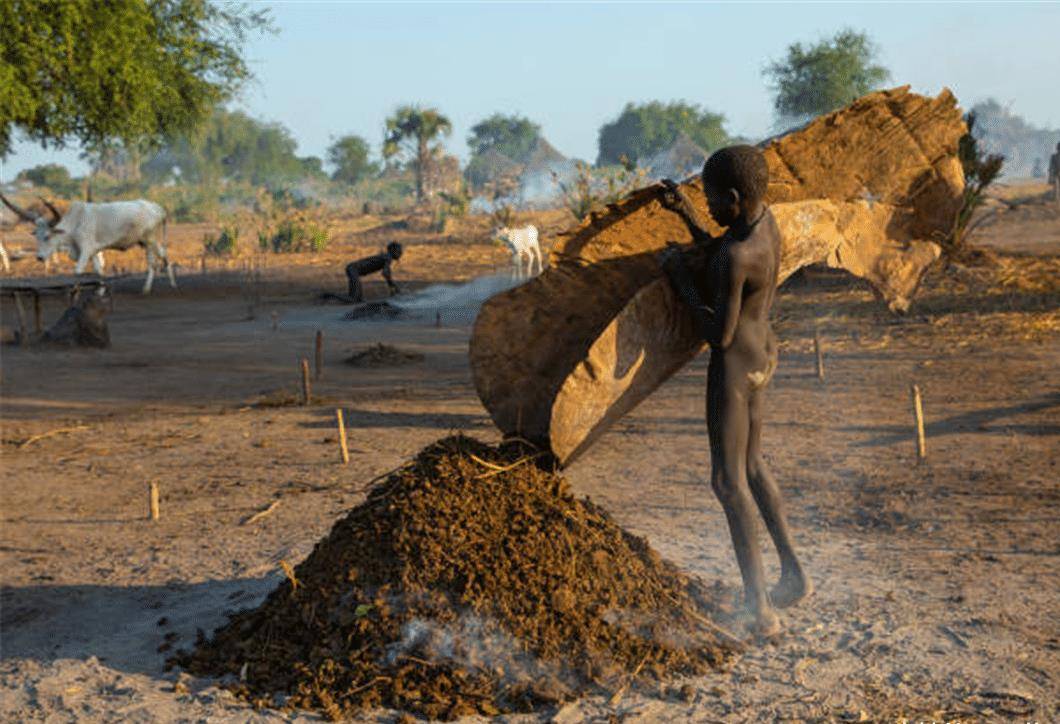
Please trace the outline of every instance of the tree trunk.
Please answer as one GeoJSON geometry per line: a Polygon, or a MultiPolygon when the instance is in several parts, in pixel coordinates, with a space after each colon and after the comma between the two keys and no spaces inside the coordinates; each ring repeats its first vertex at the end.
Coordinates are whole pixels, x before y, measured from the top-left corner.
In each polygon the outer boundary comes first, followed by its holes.
{"type": "MultiPolygon", "coordinates": [[[[554,246],[551,267],[541,276],[487,301],[477,319],[469,347],[474,380],[480,398],[503,434],[525,437],[551,450],[561,464],[572,461],[609,427],[702,350],[686,308],[674,297],[654,257],[669,241],[690,242],[690,233],[677,215],[661,207],[657,185],[637,191],[589,219],[554,246]]],[[[871,94],[790,134],[762,144],[771,175],[767,199],[783,235],[780,281],[807,264],[823,262],[867,279],[893,310],[905,310],[925,270],[939,255],[934,239],[945,237],[960,206],[963,178],[956,155],[957,141],[966,130],[954,97],[947,90],[934,100],[899,89],[871,94]]],[[[683,184],[704,219],[709,219],[698,178],[683,184]]]]}
{"type": "Polygon", "coordinates": [[[423,203],[426,198],[426,177],[428,172],[429,154],[427,139],[421,135],[418,138],[416,170],[417,196],[418,203],[423,203]]]}

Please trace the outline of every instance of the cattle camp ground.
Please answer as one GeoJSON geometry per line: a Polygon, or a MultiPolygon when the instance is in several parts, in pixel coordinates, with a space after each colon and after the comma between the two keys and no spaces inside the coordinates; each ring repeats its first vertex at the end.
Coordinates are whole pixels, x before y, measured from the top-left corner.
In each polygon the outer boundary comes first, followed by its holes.
{"type": "MultiPolygon", "coordinates": [[[[3,574],[0,715],[5,721],[316,721],[314,712],[254,708],[211,680],[164,668],[166,658],[224,622],[226,613],[257,605],[347,510],[363,501],[367,485],[453,430],[493,443],[500,438],[473,389],[466,353],[474,312],[454,301],[399,318],[344,319],[345,306],[320,302],[320,294],[345,289],[344,264],[397,239],[406,249],[393,274],[406,293],[469,288],[469,283],[509,273],[509,251],[491,240],[489,217],[472,215],[438,233],[399,218],[359,213],[324,217],[331,241],[323,251],[273,255],[250,248],[232,258],[203,255],[203,239],[219,232],[212,224],[171,223],[167,241],[179,288],[160,283],[144,296],[141,251],[108,252],[110,348],[89,350],[13,344],[20,322],[10,298],[2,299],[3,504],[0,513],[0,557],[3,574]],[[342,463],[335,411],[342,410],[349,463],[342,463]],[[302,360],[309,362],[310,404],[303,404],[302,360]]],[[[728,670],[649,687],[591,694],[507,721],[637,721],[883,720],[902,711],[928,719],[1054,721],[1060,717],[1056,581],[1060,579],[1060,436],[1059,319],[1060,213],[1040,183],[1010,181],[992,190],[1003,211],[977,229],[972,241],[998,258],[989,270],[958,266],[930,273],[906,317],[891,316],[862,282],[839,272],[813,268],[784,285],[774,314],[782,351],[765,434],[767,455],[786,494],[796,538],[818,590],[808,604],[784,614],[785,636],[744,653],[728,670]],[[927,457],[919,458],[910,388],[920,391],[927,457]]],[[[704,409],[705,358],[686,367],[598,441],[591,456],[565,471],[570,484],[679,566],[711,583],[720,598],[736,601],[739,584],[723,515],[708,486],[704,409]]],[[[57,258],[46,274],[27,226],[4,231],[12,262],[1,282],[67,283],[73,262],[57,258]]],[[[519,213],[515,222],[537,226],[545,256],[572,219],[558,210],[519,213]]],[[[55,322],[69,302],[64,294],[42,296],[43,327],[55,322]]],[[[382,300],[386,289],[376,276],[365,285],[369,299],[382,300]]],[[[373,709],[365,721],[395,721],[396,713],[373,709]]]]}

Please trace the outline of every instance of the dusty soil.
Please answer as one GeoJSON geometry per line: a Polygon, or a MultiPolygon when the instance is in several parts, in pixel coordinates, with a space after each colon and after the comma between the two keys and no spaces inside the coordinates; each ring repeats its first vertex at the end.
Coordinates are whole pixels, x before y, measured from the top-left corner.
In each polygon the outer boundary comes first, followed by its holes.
{"type": "MultiPolygon", "coordinates": [[[[0,514],[0,715],[4,720],[217,721],[315,720],[315,715],[256,711],[206,680],[163,670],[164,658],[225,621],[225,613],[256,606],[313,547],[349,509],[363,501],[365,485],[450,431],[463,430],[491,443],[497,435],[472,390],[466,356],[470,325],[463,316],[394,322],[344,322],[341,307],[314,305],[318,291],[343,289],[341,261],[380,246],[368,231],[342,233],[326,254],[267,258],[252,317],[238,262],[199,274],[200,228],[175,228],[170,235],[183,270],[178,293],[159,279],[154,296],[139,296],[140,277],[121,280],[110,325],[113,348],[101,351],[1,349],[3,505],[0,514]],[[342,364],[349,351],[378,342],[425,355],[423,364],[362,369],[342,364]],[[315,405],[297,406],[297,360],[311,355],[317,328],[325,332],[324,377],[314,382],[315,405]],[[334,408],[344,409],[352,460],[341,466],[334,427],[334,408]],[[147,520],[148,483],[161,489],[161,520],[147,520]]],[[[981,226],[974,240],[1000,253],[1001,271],[957,268],[930,278],[909,317],[890,318],[862,284],[834,274],[812,272],[780,294],[776,325],[783,344],[764,438],[768,458],[786,493],[796,537],[818,591],[809,602],[785,614],[786,634],[775,642],[755,643],[728,671],[627,692],[614,705],[606,695],[589,695],[541,714],[508,716],[506,720],[754,721],[783,718],[825,721],[908,717],[1055,721],[1060,718],[1060,598],[1060,474],[1059,296],[1056,279],[1060,210],[1034,200],[981,226]],[[924,394],[928,458],[917,463],[908,391],[914,381],[924,394]],[[826,377],[815,376],[812,333],[821,324],[826,377]]],[[[566,473],[575,495],[586,495],[687,572],[709,581],[735,606],[739,579],[720,508],[709,490],[702,403],[706,360],[696,360],[608,433],[566,473]]],[[[415,289],[433,281],[464,281],[504,266],[502,250],[461,238],[411,237],[397,277],[415,289]]],[[[363,721],[394,721],[396,713],[374,709],[363,721]]],[[[40,273],[36,261],[21,260],[16,273],[40,273]]],[[[45,322],[56,319],[62,308],[49,299],[45,322]]],[[[1,323],[13,326],[14,312],[4,303],[1,323]]],[[[133,266],[134,251],[110,264],[133,266]]]]}

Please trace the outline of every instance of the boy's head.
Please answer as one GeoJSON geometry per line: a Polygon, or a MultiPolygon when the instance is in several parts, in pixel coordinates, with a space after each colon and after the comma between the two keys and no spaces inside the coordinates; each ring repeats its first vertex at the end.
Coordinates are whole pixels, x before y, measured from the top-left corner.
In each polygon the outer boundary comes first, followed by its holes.
{"type": "Polygon", "coordinates": [[[386,250],[387,254],[394,260],[399,260],[402,255],[403,250],[401,244],[397,242],[391,242],[387,245],[386,250]]]}
{"type": "Polygon", "coordinates": [[[711,155],[704,164],[702,175],[703,185],[711,215],[717,223],[728,227],[758,205],[764,198],[768,184],[768,167],[760,150],[750,145],[737,145],[720,149],[711,155]]]}

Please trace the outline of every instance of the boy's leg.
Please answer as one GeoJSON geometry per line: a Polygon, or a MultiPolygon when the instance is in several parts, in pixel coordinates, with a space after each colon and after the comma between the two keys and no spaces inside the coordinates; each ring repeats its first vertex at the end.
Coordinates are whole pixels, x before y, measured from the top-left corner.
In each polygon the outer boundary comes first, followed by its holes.
{"type": "Polygon", "coordinates": [[[348,296],[355,302],[363,302],[363,288],[359,273],[354,262],[346,266],[346,274],[348,278],[348,296]]]}
{"type": "Polygon", "coordinates": [[[765,463],[761,453],[761,436],[764,401],[764,388],[751,391],[749,408],[750,420],[747,456],[747,471],[749,487],[778,553],[781,565],[781,579],[770,595],[773,604],[780,608],[794,605],[809,596],[813,590],[812,583],[804,572],[795,554],[779,488],[765,463]]]}
{"type": "Polygon", "coordinates": [[[756,618],[755,629],[760,635],[772,635],[780,631],[779,620],[771,605],[766,592],[761,554],[758,544],[753,502],[746,476],[747,447],[749,430],[747,399],[725,377],[725,363],[721,354],[712,352],[708,376],[707,422],[711,445],[712,487],[725,512],[744,585],[746,603],[756,618]]]}

